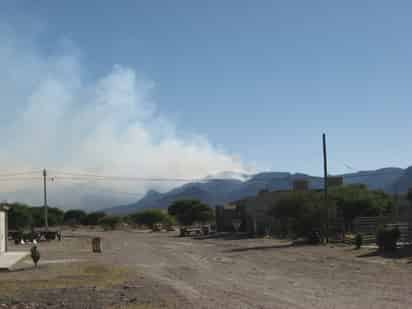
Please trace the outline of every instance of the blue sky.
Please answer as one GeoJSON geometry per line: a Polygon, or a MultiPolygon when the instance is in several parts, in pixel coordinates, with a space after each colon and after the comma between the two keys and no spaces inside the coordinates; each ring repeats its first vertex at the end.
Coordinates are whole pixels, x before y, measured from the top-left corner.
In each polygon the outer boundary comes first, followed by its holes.
{"type": "Polygon", "coordinates": [[[92,80],[107,73],[117,64],[132,68],[142,78],[153,81],[155,88],[152,95],[159,112],[175,124],[179,135],[203,135],[212,144],[241,159],[247,165],[254,165],[260,170],[276,170],[322,174],[321,135],[324,130],[328,135],[329,157],[331,173],[349,172],[348,165],[357,170],[393,166],[405,167],[411,164],[412,143],[408,143],[412,126],[411,121],[412,42],[410,38],[412,6],[408,1],[276,1],[188,1],[45,1],[2,1],[0,5],[0,20],[14,29],[20,37],[26,38],[28,33],[34,34],[36,48],[45,54],[54,53],[61,40],[70,41],[79,51],[85,78],[92,80]]]}

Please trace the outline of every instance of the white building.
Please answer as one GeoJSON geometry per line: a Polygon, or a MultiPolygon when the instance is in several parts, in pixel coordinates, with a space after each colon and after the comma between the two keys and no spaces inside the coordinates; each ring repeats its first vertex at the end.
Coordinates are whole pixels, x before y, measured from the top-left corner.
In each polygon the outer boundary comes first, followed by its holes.
{"type": "Polygon", "coordinates": [[[5,253],[6,251],[7,253],[8,230],[7,225],[7,208],[0,205],[0,255],[5,253]]]}
{"type": "Polygon", "coordinates": [[[30,253],[27,251],[20,251],[12,252],[8,251],[8,222],[7,217],[8,207],[0,204],[0,269],[7,269],[9,270],[20,261],[27,257],[30,253]]]}

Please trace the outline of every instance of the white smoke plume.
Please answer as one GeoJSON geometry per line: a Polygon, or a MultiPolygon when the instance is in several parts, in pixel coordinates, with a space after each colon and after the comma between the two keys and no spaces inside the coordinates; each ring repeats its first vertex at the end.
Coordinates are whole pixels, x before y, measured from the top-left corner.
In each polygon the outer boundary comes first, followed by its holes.
{"type": "MultiPolygon", "coordinates": [[[[134,177],[197,178],[225,171],[245,171],[240,160],[213,146],[202,136],[179,136],[174,126],[164,115],[160,115],[151,96],[156,90],[152,82],[141,79],[134,69],[119,65],[114,66],[106,76],[90,79],[86,65],[82,63],[77,50],[72,47],[59,48],[59,52],[46,55],[37,49],[35,40],[25,41],[10,31],[0,30],[0,138],[1,142],[0,161],[0,173],[47,168],[58,176],[50,184],[51,203],[65,207],[82,206],[82,195],[88,190],[101,190],[107,195],[110,190],[136,193],[136,197],[112,195],[110,202],[126,202],[135,199],[151,187],[163,189],[171,187],[170,183],[161,184],[142,182],[114,181],[110,182],[78,181],[60,178],[58,172],[62,171],[134,177]]],[[[18,199],[35,204],[42,204],[41,181],[5,181],[0,182],[1,199],[18,199]]]]}

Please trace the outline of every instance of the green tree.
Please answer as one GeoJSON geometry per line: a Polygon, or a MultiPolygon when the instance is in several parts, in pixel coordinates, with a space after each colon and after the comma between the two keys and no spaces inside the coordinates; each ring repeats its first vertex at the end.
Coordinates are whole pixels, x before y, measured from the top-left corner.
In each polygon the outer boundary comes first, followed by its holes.
{"type": "Polygon", "coordinates": [[[393,210],[394,204],[392,198],[382,191],[380,190],[368,190],[364,185],[351,185],[334,188],[330,192],[329,197],[336,201],[337,207],[344,219],[346,226],[350,225],[356,217],[363,216],[372,216],[385,215],[391,213],[393,210]]]}
{"type": "Polygon", "coordinates": [[[280,223],[288,232],[296,237],[308,237],[312,231],[317,230],[323,233],[327,232],[325,230],[327,221],[328,207],[331,207],[331,203],[327,203],[323,200],[323,196],[319,193],[315,192],[291,192],[274,203],[269,210],[269,215],[271,215],[280,222],[280,223]]]}
{"type": "Polygon", "coordinates": [[[130,220],[134,223],[140,225],[144,225],[148,226],[152,228],[154,224],[161,223],[165,223],[170,222],[170,219],[169,219],[167,214],[160,210],[156,209],[150,209],[152,210],[147,210],[135,213],[131,215],[130,216],[130,220]]]}
{"type": "Polygon", "coordinates": [[[329,192],[329,196],[328,201],[324,201],[323,194],[320,192],[308,191],[310,192],[291,192],[285,195],[273,204],[269,212],[280,224],[280,230],[290,232],[297,236],[305,236],[312,230],[318,230],[326,232],[326,226],[328,215],[328,210],[336,208],[338,212],[342,215],[347,227],[350,227],[353,220],[359,216],[370,216],[385,215],[391,212],[393,208],[393,202],[391,198],[382,191],[374,190],[370,191],[365,186],[357,185],[352,185],[333,188],[329,192]]]}
{"type": "Polygon", "coordinates": [[[207,205],[202,203],[198,200],[177,200],[169,206],[168,211],[169,215],[174,216],[178,222],[182,225],[191,225],[197,222],[204,223],[212,220],[214,216],[213,210],[207,205]]]}
{"type": "Polygon", "coordinates": [[[85,212],[82,210],[74,209],[76,210],[68,210],[64,215],[64,223],[67,224],[82,224],[87,216],[86,212],[85,212]]]}
{"type": "Polygon", "coordinates": [[[163,219],[162,223],[167,226],[172,226],[176,224],[176,221],[174,217],[168,214],[166,214],[164,220],[163,219]]]}
{"type": "Polygon", "coordinates": [[[97,212],[88,213],[83,222],[83,224],[87,225],[91,225],[93,226],[98,225],[100,220],[106,216],[106,213],[105,213],[101,211],[97,211],[97,212]]]}
{"type": "MultiPolygon", "coordinates": [[[[61,209],[58,208],[48,207],[48,222],[49,226],[54,226],[63,225],[64,213],[61,209]]],[[[45,225],[44,218],[44,207],[31,207],[30,210],[33,220],[33,226],[38,227],[42,227],[45,225]]]]}
{"type": "MultiPolygon", "coordinates": [[[[18,203],[9,204],[10,209],[8,213],[8,220],[10,229],[25,229],[33,227],[42,227],[45,225],[44,218],[44,207],[30,207],[26,205],[18,203]]],[[[49,226],[54,226],[63,224],[64,212],[58,208],[48,207],[48,222],[49,226]]]]}
{"type": "Polygon", "coordinates": [[[9,229],[14,230],[22,230],[28,228],[32,225],[33,221],[33,219],[30,211],[30,207],[24,204],[16,203],[6,205],[10,207],[10,208],[8,212],[8,225],[9,229]]]}

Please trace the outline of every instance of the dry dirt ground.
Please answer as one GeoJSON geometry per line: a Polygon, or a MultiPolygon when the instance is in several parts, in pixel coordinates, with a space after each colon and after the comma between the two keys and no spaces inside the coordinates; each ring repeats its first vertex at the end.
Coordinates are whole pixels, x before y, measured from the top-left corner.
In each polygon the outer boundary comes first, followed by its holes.
{"type": "Polygon", "coordinates": [[[72,237],[66,237],[60,242],[41,243],[39,247],[42,255],[39,269],[34,269],[29,259],[21,262],[14,272],[0,272],[0,308],[76,308],[262,308],[412,308],[412,266],[410,257],[392,258],[373,255],[373,249],[354,250],[350,247],[334,245],[320,246],[294,246],[284,241],[268,239],[205,239],[179,238],[175,233],[149,233],[133,231],[100,232],[92,231],[70,232],[72,237]],[[96,235],[103,237],[103,254],[91,254],[90,237],[96,235]]]}

